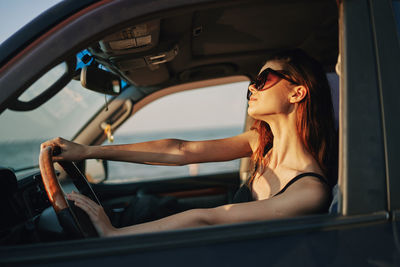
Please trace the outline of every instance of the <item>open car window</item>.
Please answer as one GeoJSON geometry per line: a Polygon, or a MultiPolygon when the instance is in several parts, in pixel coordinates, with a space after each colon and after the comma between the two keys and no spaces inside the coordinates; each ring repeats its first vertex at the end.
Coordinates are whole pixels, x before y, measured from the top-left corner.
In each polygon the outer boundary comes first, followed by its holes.
{"type": "MultiPolygon", "coordinates": [[[[248,84],[246,81],[224,85],[207,87],[193,90],[179,92],[163,97],[152,102],[141,109],[129,119],[113,134],[114,144],[121,144],[142,142],[167,138],[174,138],[186,140],[199,140],[216,139],[234,136],[243,132],[245,119],[247,112],[247,102],[245,97],[248,84]]],[[[108,183],[156,180],[171,177],[183,177],[239,171],[239,159],[227,162],[192,164],[185,166],[158,166],[108,161],[108,183]]],[[[111,144],[107,139],[103,145],[111,144]]],[[[90,170],[86,170],[90,175],[90,170]]]]}

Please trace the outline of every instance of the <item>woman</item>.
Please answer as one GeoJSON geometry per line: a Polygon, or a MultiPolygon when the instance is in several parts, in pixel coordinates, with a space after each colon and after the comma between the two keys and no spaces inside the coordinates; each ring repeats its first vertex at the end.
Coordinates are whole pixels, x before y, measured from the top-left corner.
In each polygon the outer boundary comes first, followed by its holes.
{"type": "Polygon", "coordinates": [[[251,156],[255,165],[254,173],[244,186],[240,188],[231,204],[209,209],[193,209],[150,222],[117,229],[113,227],[103,209],[85,196],[74,192],[66,196],[79,207],[87,212],[101,236],[110,236],[159,231],[219,224],[263,220],[326,212],[330,202],[331,192],[329,184],[335,183],[331,180],[330,160],[336,156],[335,131],[330,90],[325,74],[320,64],[300,50],[288,50],[273,55],[262,68],[256,80],[249,85],[248,100],[248,114],[257,120],[251,130],[237,136],[225,139],[206,141],[188,141],[169,139],[133,144],[105,146],[87,146],[74,143],[59,138],[43,143],[42,148],[49,146],[61,146],[62,154],[53,157],[55,161],[67,160],[72,161],[94,158],[150,164],[169,165],[181,165],[204,162],[225,161],[251,156]]]}

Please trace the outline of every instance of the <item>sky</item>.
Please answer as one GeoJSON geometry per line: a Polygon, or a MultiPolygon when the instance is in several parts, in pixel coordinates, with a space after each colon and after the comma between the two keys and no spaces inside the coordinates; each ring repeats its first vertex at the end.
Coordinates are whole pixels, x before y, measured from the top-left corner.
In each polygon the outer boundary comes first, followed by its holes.
{"type": "Polygon", "coordinates": [[[60,2],[60,0],[14,0],[10,1],[4,0],[0,2],[0,44],[4,41],[15,32],[48,8],[60,2]]]}
{"type": "MultiPolygon", "coordinates": [[[[125,133],[134,128],[139,131],[168,130],[187,128],[193,129],[200,128],[209,128],[228,127],[242,125],[246,109],[246,101],[245,96],[247,88],[246,82],[234,85],[218,86],[217,90],[212,89],[204,93],[193,91],[177,94],[174,96],[168,96],[163,99],[159,100],[153,105],[149,105],[143,109],[120,130],[125,133]]],[[[0,44],[15,32],[48,8],[60,2],[60,0],[13,0],[11,1],[0,1],[0,22],[2,26],[0,29],[0,44]]]]}
{"type": "Polygon", "coordinates": [[[153,129],[172,130],[220,128],[243,126],[245,120],[247,100],[245,96],[246,95],[248,82],[239,82],[228,85],[224,85],[208,88],[192,90],[171,95],[164,97],[153,102],[141,110],[122,127],[119,132],[128,133],[134,128],[138,132],[148,132],[153,129]]]}

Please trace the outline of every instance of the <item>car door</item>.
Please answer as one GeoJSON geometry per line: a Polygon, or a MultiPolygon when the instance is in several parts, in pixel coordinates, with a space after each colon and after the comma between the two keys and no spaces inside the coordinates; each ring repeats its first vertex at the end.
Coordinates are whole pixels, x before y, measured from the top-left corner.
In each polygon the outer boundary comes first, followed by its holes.
{"type": "MultiPolygon", "coordinates": [[[[370,265],[399,264],[398,233],[398,175],[397,161],[399,157],[398,126],[393,119],[399,110],[397,94],[399,54],[398,40],[391,2],[387,1],[354,0],[350,1],[339,1],[340,73],[340,110],[339,185],[337,210],[331,214],[307,216],[286,219],[218,226],[104,239],[92,239],[0,248],[1,261],[8,264],[77,265],[99,264],[103,265],[120,264],[191,266],[218,265],[248,265],[265,263],[265,265],[292,266],[354,265],[359,266],[370,265]]],[[[9,68],[26,70],[31,65],[30,60],[43,58],[44,48],[54,45],[52,38],[61,37],[65,40],[83,25],[75,24],[63,31],[58,32],[58,36],[49,36],[48,42],[38,47],[38,54],[30,55],[9,68]]],[[[172,9],[184,4],[179,1],[154,1],[152,7],[144,3],[140,3],[119,13],[121,17],[129,11],[131,16],[139,16],[168,8],[172,9]]],[[[52,59],[47,59],[39,64],[39,68],[45,68],[53,59],[63,55],[66,48],[69,52],[86,40],[83,34],[68,44],[60,44],[48,53],[52,59]]],[[[125,0],[107,4],[116,10],[129,6],[125,0]]],[[[104,27],[101,19],[98,30],[89,30],[91,25],[85,26],[81,31],[95,35],[104,27]]],[[[7,70],[2,85],[17,79],[16,75],[7,70]]],[[[16,92],[1,92],[0,109],[5,107],[4,100],[16,92]]],[[[98,10],[92,4],[93,20],[103,7],[99,5],[98,10]]],[[[27,71],[27,77],[34,76],[34,72],[27,71]]],[[[22,86],[27,80],[21,79],[18,83],[22,86]]],[[[204,1],[191,1],[201,6],[204,1]]]]}

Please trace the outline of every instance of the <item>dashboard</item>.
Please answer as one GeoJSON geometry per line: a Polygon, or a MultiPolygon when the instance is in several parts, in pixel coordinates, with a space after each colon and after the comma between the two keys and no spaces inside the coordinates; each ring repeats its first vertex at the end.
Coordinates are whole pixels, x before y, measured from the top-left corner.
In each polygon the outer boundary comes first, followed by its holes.
{"type": "Polygon", "coordinates": [[[48,238],[43,235],[43,223],[40,222],[46,218],[41,218],[44,211],[52,217],[56,218],[55,213],[51,214],[52,208],[41,180],[40,171],[18,180],[15,174],[11,169],[0,167],[0,209],[2,216],[0,222],[0,245],[7,245],[33,243],[44,241],[48,238]]]}

